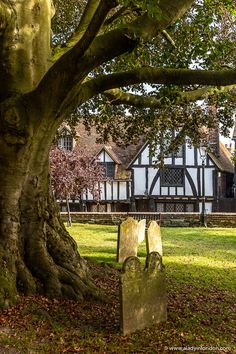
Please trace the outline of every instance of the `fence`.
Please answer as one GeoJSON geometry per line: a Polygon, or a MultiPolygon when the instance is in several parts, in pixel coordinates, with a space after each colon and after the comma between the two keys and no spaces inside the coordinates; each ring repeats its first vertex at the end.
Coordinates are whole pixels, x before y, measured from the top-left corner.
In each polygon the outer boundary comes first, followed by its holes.
{"type": "MultiPolygon", "coordinates": [[[[154,220],[158,221],[163,226],[201,226],[201,217],[200,213],[168,213],[146,212],[113,212],[109,213],[103,212],[72,212],[71,215],[72,222],[85,223],[118,225],[124,220],[128,217],[132,217],[139,220],[146,219],[147,221],[154,220]]],[[[206,220],[207,226],[212,227],[236,227],[236,213],[207,213],[206,216],[206,220]]],[[[63,220],[66,221],[67,219],[67,213],[62,211],[61,215],[63,220]]]]}

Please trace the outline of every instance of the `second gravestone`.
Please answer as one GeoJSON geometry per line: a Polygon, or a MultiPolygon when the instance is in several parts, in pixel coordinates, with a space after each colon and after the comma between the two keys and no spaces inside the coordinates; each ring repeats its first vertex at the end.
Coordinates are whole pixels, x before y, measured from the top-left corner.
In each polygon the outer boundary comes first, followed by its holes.
{"type": "Polygon", "coordinates": [[[167,317],[166,291],[165,282],[165,274],[164,267],[162,264],[162,257],[156,252],[152,252],[147,257],[145,269],[143,271],[140,261],[137,257],[131,257],[127,258],[123,265],[121,277],[121,330],[124,335],[160,322],[166,321],[167,317]]]}
{"type": "Polygon", "coordinates": [[[161,229],[157,222],[155,221],[151,221],[149,224],[146,237],[146,242],[147,254],[148,254],[152,252],[158,252],[161,256],[163,255],[162,244],[161,233],[161,229]]]}

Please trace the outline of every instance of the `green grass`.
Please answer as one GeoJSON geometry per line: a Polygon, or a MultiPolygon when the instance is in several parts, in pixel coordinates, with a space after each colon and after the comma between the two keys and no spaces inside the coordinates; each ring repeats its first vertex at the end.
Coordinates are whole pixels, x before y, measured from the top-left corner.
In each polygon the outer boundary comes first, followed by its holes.
{"type": "MultiPolygon", "coordinates": [[[[210,284],[220,289],[227,289],[231,290],[235,289],[236,270],[235,266],[236,252],[236,229],[232,228],[228,229],[224,228],[172,228],[162,227],[163,253],[163,261],[166,267],[167,276],[174,282],[189,283],[189,282],[207,289],[210,284]]],[[[103,262],[116,264],[117,240],[117,226],[108,226],[84,224],[75,224],[69,230],[71,234],[77,242],[79,251],[82,256],[90,258],[98,262],[103,262]]],[[[145,241],[139,246],[138,255],[144,264],[146,253],[145,241]]]]}
{"type": "MultiPolygon", "coordinates": [[[[109,354],[132,354],[187,353],[209,354],[216,353],[236,353],[233,338],[235,331],[233,316],[235,312],[235,281],[236,277],[235,258],[236,229],[211,228],[162,228],[163,249],[164,253],[163,259],[166,269],[168,308],[168,318],[166,323],[159,324],[127,336],[122,336],[119,332],[119,272],[113,266],[120,268],[121,264],[116,264],[117,238],[117,227],[82,224],[73,224],[69,231],[76,241],[81,255],[90,259],[94,262],[89,262],[95,282],[105,291],[108,302],[95,302],[90,300],[74,301],[59,299],[49,299],[39,296],[23,297],[18,306],[0,311],[0,353],[12,353],[27,354],[31,353],[54,354],[68,353],[109,354]],[[195,347],[194,351],[173,350],[169,347],[195,347]],[[201,347],[216,347],[216,350],[195,349],[201,347]],[[95,262],[106,263],[111,263],[112,267],[105,264],[99,266],[95,262]],[[227,350],[219,350],[220,347],[230,348],[227,350]]],[[[144,265],[146,254],[145,242],[139,246],[138,254],[144,265]]]]}

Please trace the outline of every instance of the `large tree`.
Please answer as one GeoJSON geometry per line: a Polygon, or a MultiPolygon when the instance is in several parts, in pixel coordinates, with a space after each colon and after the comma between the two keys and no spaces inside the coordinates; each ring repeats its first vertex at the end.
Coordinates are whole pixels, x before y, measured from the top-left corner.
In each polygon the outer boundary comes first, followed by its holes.
{"type": "MultiPolygon", "coordinates": [[[[178,103],[179,117],[185,116],[182,127],[188,116],[190,120],[188,125],[200,125],[188,102],[220,92],[226,92],[236,83],[234,27],[230,32],[231,37],[224,46],[229,60],[220,62],[219,48],[213,46],[220,28],[222,36],[219,44],[226,40],[235,12],[233,1],[162,0],[156,1],[101,0],[75,1],[57,1],[57,11],[53,41],[51,37],[51,20],[55,11],[51,0],[0,0],[0,158],[1,162],[0,173],[0,306],[6,306],[15,302],[21,292],[26,294],[40,292],[50,296],[63,296],[76,299],[89,295],[97,296],[98,292],[91,282],[85,261],[77,254],[77,246],[64,228],[50,190],[49,175],[49,150],[58,127],[76,107],[86,107],[86,102],[101,94],[106,99],[98,103],[105,112],[111,103],[128,104],[138,107],[150,107],[154,110],[164,106],[164,110],[150,116],[147,126],[162,130],[158,122],[165,122],[163,112],[178,103]],[[154,84],[155,93],[141,98],[145,86],[135,86],[141,83],[154,84]],[[67,14],[72,15],[65,26],[63,21],[67,14]],[[192,5],[196,5],[188,16],[183,17],[192,5]],[[198,56],[200,67],[194,68],[198,56]],[[224,27],[219,24],[219,18],[223,19],[224,27]],[[166,91],[162,89],[162,85],[168,85],[166,91]],[[202,61],[205,52],[208,60],[202,61]],[[52,42],[56,47],[51,51],[52,42]],[[174,40],[176,49],[173,55],[174,40]],[[121,91],[125,86],[130,89],[121,91]],[[130,88],[133,84],[134,93],[130,88]]],[[[143,113],[136,122],[132,114],[127,116],[126,130],[129,134],[138,135],[137,126],[146,125],[143,113]]],[[[102,115],[100,121],[104,122],[108,130],[119,130],[119,118],[112,121],[102,115]]],[[[182,120],[173,113],[173,125],[182,120]]],[[[89,107],[88,114],[96,103],[95,99],[89,107]]],[[[94,119],[93,124],[99,124],[98,118],[94,119]]],[[[171,116],[167,120],[171,124],[171,116]]],[[[84,123],[89,124],[88,118],[84,123]]]]}

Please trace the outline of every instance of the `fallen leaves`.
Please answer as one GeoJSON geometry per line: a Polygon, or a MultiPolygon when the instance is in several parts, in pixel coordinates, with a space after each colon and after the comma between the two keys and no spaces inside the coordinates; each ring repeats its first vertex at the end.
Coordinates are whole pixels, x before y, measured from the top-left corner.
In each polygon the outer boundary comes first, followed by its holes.
{"type": "Polygon", "coordinates": [[[171,278],[167,281],[168,297],[168,321],[128,336],[121,336],[119,332],[119,271],[115,267],[89,262],[92,271],[92,275],[97,285],[104,290],[109,298],[108,302],[77,301],[58,299],[49,299],[42,296],[22,296],[21,301],[17,306],[0,311],[0,353],[8,354],[36,353],[58,354],[65,353],[97,353],[101,354],[120,353],[166,353],[165,347],[203,346],[227,346],[233,348],[232,342],[234,326],[232,322],[232,315],[234,308],[234,299],[230,292],[219,290],[211,286],[207,289],[198,287],[193,284],[180,284],[171,278]]]}

